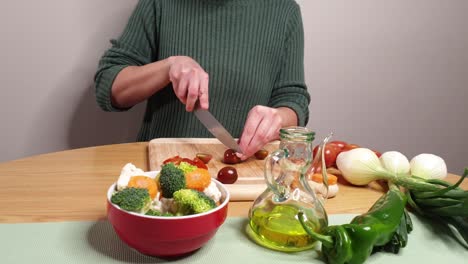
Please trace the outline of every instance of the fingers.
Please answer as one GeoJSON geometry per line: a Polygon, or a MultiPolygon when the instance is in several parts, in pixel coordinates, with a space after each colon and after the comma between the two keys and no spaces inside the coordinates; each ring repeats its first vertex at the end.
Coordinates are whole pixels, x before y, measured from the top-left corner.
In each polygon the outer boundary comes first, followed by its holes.
{"type": "Polygon", "coordinates": [[[256,111],[254,107],[248,114],[246,122],[244,126],[244,129],[240,138],[239,145],[239,147],[243,150],[243,154],[240,159],[245,159],[251,156],[250,154],[249,156],[249,146],[255,134],[257,129],[257,124],[261,123],[262,116],[256,111]]]}
{"type": "Polygon", "coordinates": [[[199,96],[200,84],[200,79],[195,76],[195,77],[193,76],[197,74],[193,72],[190,74],[186,75],[188,83],[187,95],[186,106],[186,111],[191,112],[194,108],[199,96]]]}
{"type": "Polygon", "coordinates": [[[209,77],[207,73],[203,74],[201,79],[200,82],[200,92],[199,97],[200,107],[205,110],[209,108],[209,91],[208,93],[209,77]]]}
{"type": "Polygon", "coordinates": [[[244,160],[253,155],[267,143],[278,138],[279,130],[281,127],[282,121],[281,117],[276,109],[263,106],[256,106],[249,112],[245,126],[240,141],[240,146],[244,153],[239,157],[244,160]]]}
{"type": "Polygon", "coordinates": [[[187,75],[191,74],[184,74],[182,73],[178,75],[181,77],[176,81],[177,85],[174,88],[174,91],[176,95],[183,104],[186,104],[187,102],[187,92],[190,79],[187,75]]]}
{"type": "Polygon", "coordinates": [[[176,95],[181,102],[186,105],[186,111],[193,111],[198,100],[201,108],[208,109],[209,102],[208,93],[208,74],[203,70],[199,64],[189,57],[181,56],[175,59],[170,68],[169,73],[169,77],[176,95]]]}

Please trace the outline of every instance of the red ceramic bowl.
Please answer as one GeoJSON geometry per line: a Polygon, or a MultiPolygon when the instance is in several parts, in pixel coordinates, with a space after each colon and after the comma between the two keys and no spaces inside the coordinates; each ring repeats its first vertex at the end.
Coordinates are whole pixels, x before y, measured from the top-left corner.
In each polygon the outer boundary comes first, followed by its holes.
{"type": "Polygon", "coordinates": [[[222,194],[221,203],[218,207],[207,212],[200,214],[186,216],[168,217],[148,216],[122,210],[120,207],[111,203],[110,199],[115,189],[115,183],[108,189],[107,196],[107,210],[108,218],[114,229],[120,238],[129,246],[146,255],[162,257],[174,257],[187,254],[198,249],[208,242],[215,234],[220,226],[223,224],[227,216],[228,204],[230,195],[227,189],[219,182],[213,179],[222,194]]]}

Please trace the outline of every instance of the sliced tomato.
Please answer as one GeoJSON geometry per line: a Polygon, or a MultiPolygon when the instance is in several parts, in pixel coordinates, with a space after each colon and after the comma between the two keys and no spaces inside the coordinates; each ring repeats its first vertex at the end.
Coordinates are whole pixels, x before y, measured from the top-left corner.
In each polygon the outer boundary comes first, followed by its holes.
{"type": "Polygon", "coordinates": [[[179,165],[182,160],[182,157],[181,157],[177,155],[178,156],[174,156],[163,161],[163,164],[172,163],[176,164],[174,165],[179,165]]]}
{"type": "Polygon", "coordinates": [[[182,162],[185,162],[196,167],[204,169],[208,169],[208,168],[202,160],[196,157],[193,159],[179,157],[178,155],[170,158],[169,158],[164,161],[163,160],[163,164],[172,163],[174,163],[174,165],[178,165],[182,162]]]}
{"type": "Polygon", "coordinates": [[[203,160],[199,159],[201,158],[195,157],[193,160],[193,161],[196,167],[197,166],[199,168],[205,169],[207,170],[208,168],[203,160]]]}

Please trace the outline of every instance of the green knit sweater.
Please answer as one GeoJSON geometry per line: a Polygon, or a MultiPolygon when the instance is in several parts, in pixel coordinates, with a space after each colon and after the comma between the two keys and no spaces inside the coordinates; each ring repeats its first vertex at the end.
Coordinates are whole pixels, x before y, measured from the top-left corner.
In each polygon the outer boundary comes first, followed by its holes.
{"type": "MultiPolygon", "coordinates": [[[[257,104],[272,107],[289,107],[297,113],[300,126],[306,126],[308,119],[308,107],[310,99],[304,80],[303,57],[304,44],[302,20],[299,5],[294,0],[140,0],[120,38],[111,41],[112,47],[102,56],[95,78],[96,98],[99,106],[106,111],[121,111],[126,110],[113,107],[111,103],[111,88],[116,75],[125,67],[131,65],[143,65],[175,55],[182,55],[193,57],[209,75],[209,84],[210,112],[236,137],[240,137],[249,110],[257,104]]],[[[170,84],[148,99],[144,118],[138,137],[141,142],[160,137],[212,137],[192,113],[185,111],[185,106],[177,99],[170,84]]]]}

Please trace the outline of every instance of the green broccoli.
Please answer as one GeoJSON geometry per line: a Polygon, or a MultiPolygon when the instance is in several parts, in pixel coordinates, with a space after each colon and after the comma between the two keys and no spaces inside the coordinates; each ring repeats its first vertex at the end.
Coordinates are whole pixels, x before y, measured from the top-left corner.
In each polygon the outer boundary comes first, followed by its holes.
{"type": "Polygon", "coordinates": [[[173,196],[177,207],[176,215],[188,215],[202,213],[210,210],[216,207],[216,204],[213,199],[212,199],[202,192],[192,189],[182,189],[175,192],[173,196]]]}
{"type": "Polygon", "coordinates": [[[163,165],[160,172],[159,179],[159,183],[163,198],[173,198],[173,193],[177,191],[186,187],[186,183],[185,176],[182,170],[178,168],[172,163],[168,163],[163,165]]]}
{"type": "Polygon", "coordinates": [[[153,216],[168,216],[166,217],[174,216],[174,215],[168,212],[164,213],[162,213],[162,212],[158,210],[150,209],[147,213],[146,211],[146,215],[153,216]]]}
{"type": "Polygon", "coordinates": [[[119,206],[124,210],[129,211],[144,213],[148,210],[151,203],[151,199],[149,193],[147,189],[137,188],[126,188],[122,190],[113,194],[111,198],[111,202],[119,206]]]}

